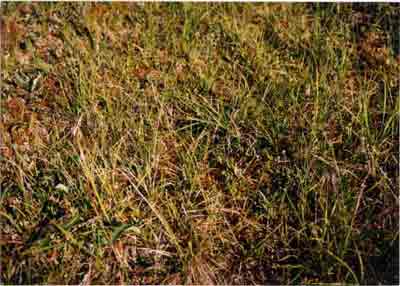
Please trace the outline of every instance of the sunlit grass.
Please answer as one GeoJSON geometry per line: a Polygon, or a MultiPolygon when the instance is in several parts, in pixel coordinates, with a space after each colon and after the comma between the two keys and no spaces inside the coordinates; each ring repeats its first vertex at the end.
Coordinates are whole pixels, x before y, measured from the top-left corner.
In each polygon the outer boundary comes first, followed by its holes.
{"type": "Polygon", "coordinates": [[[235,284],[397,283],[398,241],[399,59],[395,29],[399,7],[385,3],[364,8],[355,5],[251,4],[132,4],[47,3],[23,4],[1,3],[1,120],[0,124],[1,250],[1,282],[15,284],[45,283],[50,284],[235,284]]]}

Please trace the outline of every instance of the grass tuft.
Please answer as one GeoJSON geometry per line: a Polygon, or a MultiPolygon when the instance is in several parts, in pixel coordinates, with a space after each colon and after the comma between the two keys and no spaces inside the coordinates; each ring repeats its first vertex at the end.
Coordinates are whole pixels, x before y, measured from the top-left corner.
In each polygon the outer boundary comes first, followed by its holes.
{"type": "Polygon", "coordinates": [[[392,4],[287,4],[99,3],[1,3],[0,180],[1,264],[0,279],[3,284],[300,284],[320,283],[398,284],[399,170],[399,7],[392,4]]]}

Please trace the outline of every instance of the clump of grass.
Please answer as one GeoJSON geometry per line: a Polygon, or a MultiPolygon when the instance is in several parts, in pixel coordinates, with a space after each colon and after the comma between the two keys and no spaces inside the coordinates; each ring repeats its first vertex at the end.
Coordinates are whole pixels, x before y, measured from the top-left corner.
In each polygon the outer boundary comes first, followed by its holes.
{"type": "Polygon", "coordinates": [[[400,13],[397,5],[375,4],[370,7],[336,4],[323,5],[283,4],[128,4],[2,3],[1,8],[1,121],[0,125],[1,249],[1,281],[5,283],[90,284],[219,284],[395,283],[398,279],[398,229],[399,71],[395,24],[400,13]]]}

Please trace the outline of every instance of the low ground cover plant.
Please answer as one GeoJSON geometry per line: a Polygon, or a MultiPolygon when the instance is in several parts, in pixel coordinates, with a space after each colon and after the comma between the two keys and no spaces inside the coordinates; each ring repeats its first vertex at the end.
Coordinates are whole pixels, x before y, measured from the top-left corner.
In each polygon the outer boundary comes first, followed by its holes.
{"type": "Polygon", "coordinates": [[[292,4],[38,3],[7,3],[1,2],[0,211],[1,282],[5,284],[48,283],[53,284],[301,284],[338,282],[345,283],[398,283],[399,131],[399,6],[394,4],[292,4]]]}

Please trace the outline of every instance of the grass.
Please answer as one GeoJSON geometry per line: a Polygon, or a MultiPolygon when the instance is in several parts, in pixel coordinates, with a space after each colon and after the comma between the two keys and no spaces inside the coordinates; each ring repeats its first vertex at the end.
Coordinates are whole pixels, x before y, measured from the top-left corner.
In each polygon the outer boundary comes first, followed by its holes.
{"type": "Polygon", "coordinates": [[[1,282],[6,284],[271,284],[352,283],[357,284],[398,283],[399,139],[399,6],[392,4],[235,4],[35,3],[1,3],[1,96],[0,151],[1,282]]]}

